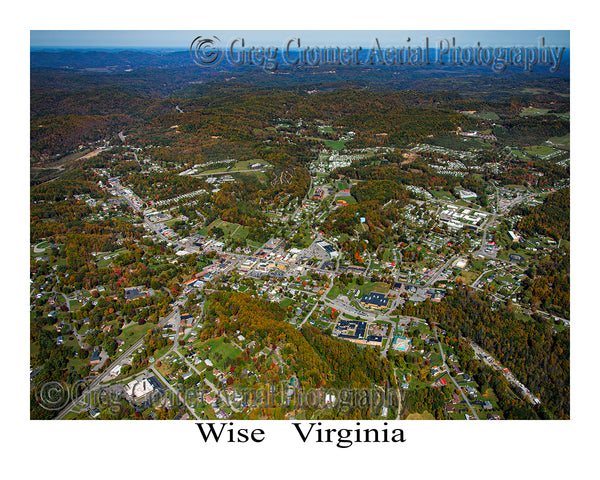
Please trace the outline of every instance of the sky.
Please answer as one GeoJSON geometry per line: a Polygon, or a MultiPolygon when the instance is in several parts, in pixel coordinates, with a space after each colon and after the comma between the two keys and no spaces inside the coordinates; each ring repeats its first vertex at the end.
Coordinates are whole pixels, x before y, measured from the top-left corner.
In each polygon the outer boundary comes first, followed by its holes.
{"type": "Polygon", "coordinates": [[[239,37],[255,44],[279,46],[293,38],[300,38],[303,46],[352,46],[357,45],[371,47],[376,37],[382,43],[390,46],[423,45],[427,37],[431,47],[437,46],[442,38],[451,41],[455,37],[457,45],[476,46],[478,41],[482,46],[505,47],[516,46],[537,46],[543,36],[546,45],[570,47],[570,32],[566,30],[381,30],[206,30],[199,31],[188,30],[30,30],[30,49],[51,48],[153,48],[188,49],[192,40],[200,35],[208,37],[215,36],[226,42],[239,37]]]}

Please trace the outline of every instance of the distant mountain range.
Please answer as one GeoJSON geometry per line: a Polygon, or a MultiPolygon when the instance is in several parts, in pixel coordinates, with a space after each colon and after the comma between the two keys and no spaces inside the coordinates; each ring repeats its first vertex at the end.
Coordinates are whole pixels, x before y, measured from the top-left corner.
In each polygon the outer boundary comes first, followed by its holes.
{"type": "MultiPolygon", "coordinates": [[[[195,64],[189,50],[176,51],[165,49],[161,50],[141,49],[46,49],[42,50],[32,50],[30,56],[30,65],[31,69],[44,68],[53,68],[104,73],[117,73],[151,67],[167,68],[180,67],[191,67],[202,68],[195,64]]],[[[385,68],[395,71],[420,69],[458,73],[496,74],[488,65],[473,65],[465,66],[439,65],[433,60],[437,58],[436,49],[429,49],[431,61],[430,66],[412,65],[367,65],[367,61],[369,48],[362,50],[362,62],[358,66],[364,69],[375,68],[385,68]]],[[[231,62],[230,55],[224,54],[221,61],[216,66],[202,69],[208,71],[217,71],[248,68],[259,70],[264,68],[255,64],[251,66],[246,65],[240,66],[231,62]]],[[[566,49],[562,57],[557,75],[568,76],[570,71],[570,50],[566,49]]],[[[300,68],[299,66],[289,65],[285,58],[283,49],[279,48],[275,59],[278,63],[277,70],[287,70],[300,68]]],[[[315,70],[324,69],[329,70],[340,65],[327,65],[321,64],[304,66],[315,70]]],[[[533,71],[539,73],[550,73],[548,67],[538,65],[533,67],[533,71]]],[[[523,67],[519,66],[507,67],[506,72],[514,73],[523,72],[523,67]]],[[[295,60],[299,57],[300,51],[291,49],[289,56],[295,60]]],[[[234,54],[239,58],[241,50],[234,50],[234,54]]],[[[376,62],[378,57],[373,57],[376,62]]],[[[357,64],[351,67],[356,68],[357,64]]]]}

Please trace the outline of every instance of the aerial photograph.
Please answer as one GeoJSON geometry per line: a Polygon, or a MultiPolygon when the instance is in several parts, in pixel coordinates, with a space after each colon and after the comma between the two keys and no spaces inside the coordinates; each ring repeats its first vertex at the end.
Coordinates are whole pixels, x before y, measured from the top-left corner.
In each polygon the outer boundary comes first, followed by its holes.
{"type": "Polygon", "coordinates": [[[405,420],[570,420],[570,31],[566,30],[458,30],[454,31],[254,30],[176,31],[131,30],[30,30],[29,193],[29,418],[35,420],[125,420],[260,421],[312,422],[378,420],[382,426],[405,420]]]}

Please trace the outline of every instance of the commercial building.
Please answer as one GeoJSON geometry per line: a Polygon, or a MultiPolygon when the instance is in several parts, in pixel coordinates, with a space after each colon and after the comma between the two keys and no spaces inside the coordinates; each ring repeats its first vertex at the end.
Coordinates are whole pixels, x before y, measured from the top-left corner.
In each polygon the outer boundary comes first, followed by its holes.
{"type": "Polygon", "coordinates": [[[127,395],[131,398],[139,399],[145,396],[154,390],[153,386],[148,380],[144,378],[145,379],[133,380],[125,386],[125,391],[127,395]]]}
{"type": "Polygon", "coordinates": [[[341,319],[336,325],[333,331],[332,335],[357,343],[364,343],[367,324],[367,322],[355,320],[345,320],[341,319]]]}
{"type": "Polygon", "coordinates": [[[388,300],[383,293],[370,292],[372,293],[363,296],[360,301],[361,305],[367,308],[376,309],[385,309],[388,304],[388,300]]]}

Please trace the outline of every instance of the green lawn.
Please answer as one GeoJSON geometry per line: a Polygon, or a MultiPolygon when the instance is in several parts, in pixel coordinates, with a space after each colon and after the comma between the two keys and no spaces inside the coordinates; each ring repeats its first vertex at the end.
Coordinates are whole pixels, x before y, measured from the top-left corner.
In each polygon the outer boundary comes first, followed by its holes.
{"type": "Polygon", "coordinates": [[[169,220],[165,222],[164,221],[164,225],[169,228],[172,228],[177,222],[181,222],[182,221],[178,218],[173,218],[169,220]]]}
{"type": "Polygon", "coordinates": [[[549,155],[555,152],[556,151],[552,148],[546,145],[539,145],[537,146],[527,147],[525,150],[527,153],[538,156],[544,156],[549,155]]]}
{"type": "Polygon", "coordinates": [[[524,117],[527,116],[534,116],[543,115],[547,114],[549,110],[547,109],[543,109],[532,107],[527,107],[529,108],[524,108],[522,112],[521,111],[520,116],[524,117]]]}
{"type": "Polygon", "coordinates": [[[239,239],[243,239],[247,237],[250,231],[248,227],[245,227],[240,225],[238,229],[237,227],[231,234],[231,238],[234,240],[239,239]]]}
{"type": "Polygon", "coordinates": [[[341,292],[341,290],[339,286],[334,284],[330,291],[328,292],[327,297],[328,298],[332,300],[338,297],[341,292]]]}
{"type": "Polygon", "coordinates": [[[260,163],[266,166],[271,166],[266,161],[259,159],[249,160],[239,161],[220,168],[209,170],[202,171],[201,173],[206,175],[213,174],[233,173],[245,170],[249,170],[251,165],[255,163],[260,163]]]}
{"type": "Polygon", "coordinates": [[[494,121],[499,120],[500,118],[496,113],[489,111],[482,111],[474,114],[474,116],[482,119],[494,121]]]}
{"type": "Polygon", "coordinates": [[[148,322],[142,325],[135,324],[126,328],[117,338],[120,340],[125,341],[121,348],[125,351],[128,348],[147,333],[151,329],[157,325],[148,322]]]}
{"type": "Polygon", "coordinates": [[[474,272],[468,271],[463,271],[457,276],[457,280],[461,278],[464,283],[464,284],[469,285],[477,278],[478,274],[474,272]]]}
{"type": "Polygon", "coordinates": [[[435,420],[435,418],[430,412],[426,411],[419,413],[412,413],[406,417],[406,420],[435,420]]]}
{"type": "Polygon", "coordinates": [[[527,158],[526,154],[522,152],[517,148],[510,148],[510,153],[518,158],[526,159],[527,158]]]}
{"type": "Polygon", "coordinates": [[[230,343],[226,342],[224,337],[217,337],[219,338],[210,339],[205,342],[199,344],[200,351],[207,352],[210,360],[221,370],[225,368],[225,361],[228,359],[237,357],[243,352],[230,343]]]}
{"type": "Polygon", "coordinates": [[[448,192],[443,190],[438,190],[434,188],[430,188],[432,189],[428,190],[432,195],[433,196],[437,198],[443,198],[447,199],[454,200],[454,198],[451,193],[448,192]]]}
{"type": "Polygon", "coordinates": [[[216,219],[208,226],[207,231],[218,227],[222,230],[226,238],[239,239],[246,238],[249,232],[249,228],[236,224],[227,222],[220,219],[216,219]]]}
{"type": "Polygon", "coordinates": [[[114,258],[124,253],[128,252],[127,248],[123,248],[120,249],[113,252],[104,252],[96,256],[96,261],[98,268],[102,268],[107,266],[111,264],[114,258]],[[106,259],[103,257],[108,257],[106,259]]]}
{"type": "Polygon", "coordinates": [[[256,170],[256,171],[234,172],[232,172],[232,176],[237,179],[238,177],[247,176],[255,176],[261,183],[265,183],[266,182],[268,178],[266,174],[261,171],[256,170]]]}
{"type": "Polygon", "coordinates": [[[549,141],[569,150],[570,148],[570,134],[568,134],[561,137],[553,137],[549,139],[549,141]]]}
{"type": "Polygon", "coordinates": [[[255,241],[247,240],[247,244],[252,247],[255,248],[263,247],[261,246],[264,244],[256,242],[255,241]]]}
{"type": "Polygon", "coordinates": [[[360,287],[360,295],[366,295],[372,292],[387,294],[389,290],[389,285],[385,283],[381,282],[365,282],[365,284],[360,287]]]}
{"type": "MultiPolygon", "coordinates": [[[[286,308],[294,303],[294,300],[289,298],[285,298],[280,302],[280,306],[284,309],[288,309],[286,308]]],[[[241,289],[240,290],[241,292],[241,289]]]]}
{"type": "Polygon", "coordinates": [[[438,135],[432,138],[427,138],[422,142],[425,143],[455,150],[463,151],[470,150],[473,148],[481,148],[487,143],[482,139],[471,137],[460,137],[454,134],[441,134],[443,135],[438,135]]]}
{"type": "Polygon", "coordinates": [[[522,91],[523,93],[536,95],[549,92],[549,90],[540,88],[532,87],[525,87],[527,88],[523,88],[522,91]]]}
{"type": "Polygon", "coordinates": [[[333,140],[324,140],[325,145],[330,148],[334,150],[340,150],[344,148],[346,141],[347,140],[337,140],[339,141],[333,140]]]}
{"type": "Polygon", "coordinates": [[[68,367],[72,367],[76,372],[79,371],[82,367],[87,366],[90,364],[90,358],[83,359],[76,357],[72,358],[70,358],[68,362],[68,367]]]}

